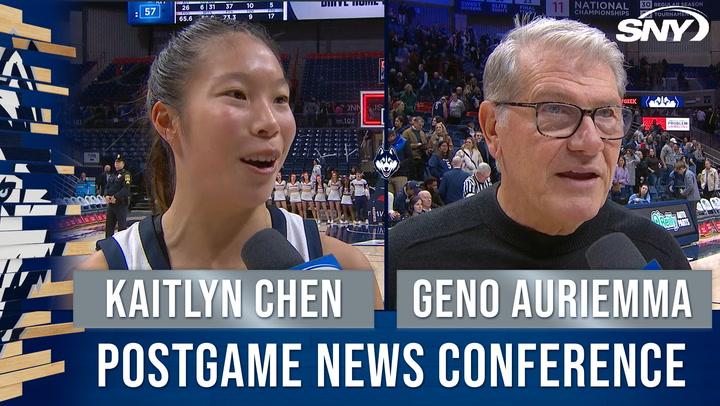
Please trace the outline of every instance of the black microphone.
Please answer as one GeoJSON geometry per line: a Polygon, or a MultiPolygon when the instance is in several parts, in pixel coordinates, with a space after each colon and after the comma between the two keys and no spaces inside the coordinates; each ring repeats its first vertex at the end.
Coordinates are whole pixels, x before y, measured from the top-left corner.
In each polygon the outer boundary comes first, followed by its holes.
{"type": "Polygon", "coordinates": [[[588,249],[585,254],[586,259],[591,269],[616,270],[627,270],[644,269],[648,263],[632,241],[624,233],[616,232],[604,236],[592,244],[588,249]]]}
{"type": "Polygon", "coordinates": [[[245,244],[241,252],[241,257],[248,270],[288,270],[296,266],[305,262],[302,256],[286,238],[279,232],[273,229],[264,229],[253,235],[245,244]]]}

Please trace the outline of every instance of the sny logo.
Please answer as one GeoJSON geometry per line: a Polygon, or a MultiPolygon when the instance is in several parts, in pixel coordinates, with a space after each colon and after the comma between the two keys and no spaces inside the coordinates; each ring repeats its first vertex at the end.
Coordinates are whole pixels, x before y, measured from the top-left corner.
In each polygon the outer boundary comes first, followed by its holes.
{"type": "Polygon", "coordinates": [[[385,179],[389,179],[392,174],[397,171],[399,164],[398,157],[394,148],[386,149],[380,147],[376,155],[374,163],[377,170],[385,179]]]}
{"type": "Polygon", "coordinates": [[[618,30],[623,34],[616,34],[616,40],[623,42],[648,41],[651,33],[653,34],[658,41],[663,42],[667,41],[670,31],[672,31],[672,41],[677,42],[681,41],[683,35],[696,20],[697,24],[697,32],[689,41],[701,41],[708,35],[710,26],[705,14],[696,9],[682,6],[666,6],[653,9],[645,12],[640,15],[638,19],[626,19],[621,21],[618,26],[618,30]],[[685,14],[690,17],[680,24],[678,19],[663,19],[660,27],[651,17],[653,14],[662,11],[680,13],[685,14]]]}

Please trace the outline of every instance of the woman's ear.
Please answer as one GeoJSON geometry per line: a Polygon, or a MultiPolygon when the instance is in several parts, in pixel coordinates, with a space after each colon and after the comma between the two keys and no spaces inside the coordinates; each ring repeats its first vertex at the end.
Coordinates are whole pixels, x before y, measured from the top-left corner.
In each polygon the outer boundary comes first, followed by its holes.
{"type": "Polygon", "coordinates": [[[174,108],[158,100],[153,106],[151,112],[151,117],[152,123],[161,138],[162,138],[175,149],[177,146],[177,141],[179,133],[179,124],[178,115],[174,108]]]}

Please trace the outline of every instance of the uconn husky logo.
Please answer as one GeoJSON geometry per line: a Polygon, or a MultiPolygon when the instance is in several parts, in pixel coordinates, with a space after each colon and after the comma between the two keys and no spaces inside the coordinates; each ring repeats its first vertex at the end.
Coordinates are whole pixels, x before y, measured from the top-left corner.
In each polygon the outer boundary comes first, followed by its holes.
{"type": "Polygon", "coordinates": [[[696,22],[697,33],[689,40],[694,42],[703,40],[709,33],[710,26],[706,16],[698,10],[693,8],[681,6],[666,6],[653,9],[645,12],[640,15],[638,19],[626,19],[621,21],[618,26],[618,30],[622,33],[615,36],[617,40],[622,42],[649,41],[651,32],[657,41],[663,42],[667,41],[670,33],[672,30],[672,37],[671,41],[678,42],[682,40],[684,33],[696,22]],[[658,23],[651,16],[658,12],[668,12],[685,14],[686,18],[680,25],[680,20],[668,18],[661,20],[661,24],[658,28],[658,23]]]}
{"type": "Polygon", "coordinates": [[[380,147],[376,155],[374,163],[377,171],[386,179],[390,178],[393,173],[397,171],[399,165],[399,161],[396,152],[393,147],[387,149],[380,147]]]}

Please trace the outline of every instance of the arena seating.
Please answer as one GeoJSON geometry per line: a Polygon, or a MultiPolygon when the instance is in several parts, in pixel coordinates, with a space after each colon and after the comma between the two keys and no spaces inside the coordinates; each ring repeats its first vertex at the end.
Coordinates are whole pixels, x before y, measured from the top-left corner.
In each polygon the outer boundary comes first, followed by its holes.
{"type": "Polygon", "coordinates": [[[139,170],[144,166],[148,149],[150,145],[150,139],[145,134],[138,130],[128,129],[74,129],[66,132],[67,138],[76,144],[74,150],[85,152],[100,152],[101,162],[106,161],[113,160],[117,154],[122,154],[126,160],[127,166],[135,170],[139,170]]]}
{"type": "Polygon", "coordinates": [[[359,101],[360,90],[382,90],[384,86],[378,83],[378,59],[384,56],[379,52],[354,52],[352,53],[320,54],[309,54],[306,59],[304,68],[302,86],[302,99],[306,101],[313,99],[324,101],[344,102],[359,101]]]}
{"type": "Polygon", "coordinates": [[[347,174],[352,167],[357,167],[359,162],[358,155],[358,129],[352,128],[302,128],[298,131],[283,168],[283,176],[287,177],[291,172],[298,174],[312,169],[312,160],[320,158],[325,169],[334,168],[340,171],[340,175],[347,174]]]}

